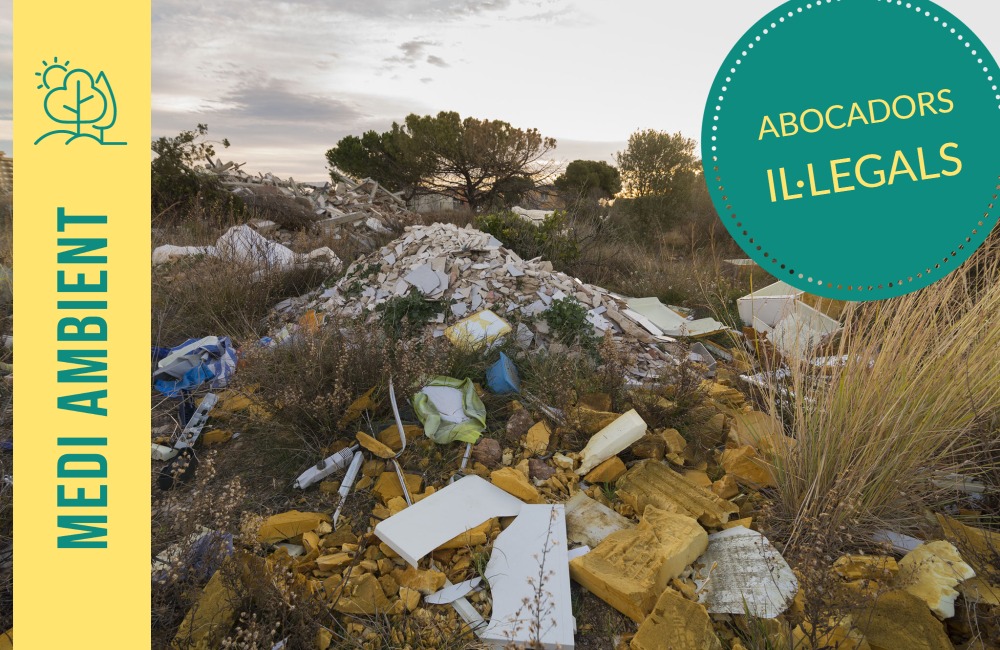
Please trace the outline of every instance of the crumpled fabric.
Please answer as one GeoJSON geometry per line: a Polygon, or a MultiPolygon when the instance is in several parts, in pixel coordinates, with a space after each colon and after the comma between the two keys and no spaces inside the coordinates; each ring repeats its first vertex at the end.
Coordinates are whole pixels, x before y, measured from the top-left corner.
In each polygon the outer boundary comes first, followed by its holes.
{"type": "Polygon", "coordinates": [[[158,362],[157,368],[153,373],[154,387],[167,397],[175,398],[181,396],[183,391],[192,390],[206,383],[212,388],[224,388],[235,371],[238,357],[229,337],[208,336],[201,339],[189,339],[182,344],[171,349],[169,354],[158,362]]]}
{"type": "Polygon", "coordinates": [[[412,397],[412,404],[417,416],[424,428],[425,435],[440,445],[456,441],[475,443],[486,428],[486,408],[476,392],[473,382],[468,378],[461,380],[444,376],[437,376],[428,381],[424,388],[412,397]]]}

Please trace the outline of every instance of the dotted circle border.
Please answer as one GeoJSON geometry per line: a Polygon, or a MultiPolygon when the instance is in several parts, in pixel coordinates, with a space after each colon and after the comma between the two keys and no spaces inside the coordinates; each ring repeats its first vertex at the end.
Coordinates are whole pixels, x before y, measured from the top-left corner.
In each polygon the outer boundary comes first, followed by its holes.
{"type": "MultiPolygon", "coordinates": [[[[747,43],[746,49],[741,52],[742,59],[738,57],[725,80],[726,84],[732,83],[732,78],[736,75],[738,68],[754,47],[761,42],[762,38],[786,22],[786,18],[792,18],[806,10],[816,9],[842,0],[814,0],[787,12],[787,16],[779,16],[776,21],[770,23],[770,28],[764,27],[760,34],[755,35],[753,40],[747,43]]],[[[921,7],[920,3],[888,0],[873,0],[880,4],[884,2],[888,7],[900,7],[908,10],[912,9],[937,23],[944,29],[949,29],[948,21],[921,7]]],[[[928,267],[915,275],[916,279],[923,279],[924,275],[930,276],[936,270],[941,269],[942,264],[947,264],[949,260],[957,256],[957,250],[965,250],[965,244],[972,242],[971,236],[967,236],[964,243],[962,243],[939,263],[935,263],[933,269],[928,267]]],[[[719,192],[725,191],[719,166],[717,135],[712,135],[711,142],[713,170],[716,174],[715,178],[719,192]]],[[[979,228],[983,228],[1000,194],[1000,176],[998,176],[998,182],[994,189],[998,192],[993,195],[983,216],[977,223],[977,227],[972,229],[971,234],[978,236],[979,228]]],[[[985,61],[980,57],[977,49],[973,49],[970,40],[952,26],[949,33],[956,35],[959,42],[963,43],[973,57],[977,57],[977,65],[982,65],[985,61]]],[[[772,264],[777,264],[779,260],[763,249],[763,245],[756,242],[754,237],[750,237],[747,230],[742,230],[742,236],[747,237],[749,245],[756,245],[756,250],[762,252],[764,257],[770,259],[772,264]]],[[[714,122],[719,122],[725,97],[729,86],[723,85],[715,109],[714,122]]],[[[860,294],[866,290],[870,292],[885,289],[885,284],[863,286],[865,285],[847,285],[847,291],[857,290],[860,294]]],[[[998,90],[998,82],[990,73],[989,66],[984,66],[983,70],[992,89],[996,93],[996,98],[1000,103],[1000,90],[998,90]]],[[[914,276],[908,276],[906,280],[901,279],[887,283],[888,289],[914,282],[914,276]]],[[[820,287],[824,285],[824,280],[806,276],[804,273],[799,273],[798,277],[820,287]]],[[[737,218],[732,205],[728,204],[724,207],[732,220],[737,218]]],[[[795,269],[787,269],[785,264],[780,264],[780,271],[788,270],[789,275],[795,276],[795,269]]],[[[834,288],[833,282],[826,282],[826,286],[829,290],[834,288]]],[[[844,290],[844,284],[838,283],[835,289],[844,290]]],[[[712,128],[713,133],[718,130],[718,125],[714,124],[712,128]]],[[[743,222],[737,222],[737,228],[743,228],[743,222]]],[[[723,203],[729,200],[723,193],[722,197],[723,203]]],[[[986,50],[985,45],[980,41],[979,47],[986,50]]],[[[713,92],[718,84],[713,84],[713,92]]],[[[963,26],[960,20],[958,25],[963,26]]]]}

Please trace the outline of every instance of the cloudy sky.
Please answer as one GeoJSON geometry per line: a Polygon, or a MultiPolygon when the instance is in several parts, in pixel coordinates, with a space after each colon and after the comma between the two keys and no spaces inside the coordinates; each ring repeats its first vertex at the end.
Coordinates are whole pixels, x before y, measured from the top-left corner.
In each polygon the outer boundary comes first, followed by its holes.
{"type": "MultiPolygon", "coordinates": [[[[383,130],[412,112],[427,114],[452,109],[465,116],[506,120],[518,127],[534,127],[559,141],[555,156],[566,161],[578,158],[610,159],[632,132],[643,127],[680,132],[698,139],[704,102],[717,69],[733,43],[760,17],[781,3],[776,0],[635,0],[611,3],[601,0],[284,0],[153,0],[153,136],[170,135],[206,122],[213,138],[228,138],[233,144],[222,157],[247,163],[247,170],[269,171],[307,181],[326,178],[324,152],[342,137],[371,129],[383,130]]],[[[972,27],[996,55],[1000,54],[1000,4],[993,0],[937,0],[972,27]]],[[[1,0],[6,9],[0,17],[0,149],[11,153],[10,0],[1,0]]]]}

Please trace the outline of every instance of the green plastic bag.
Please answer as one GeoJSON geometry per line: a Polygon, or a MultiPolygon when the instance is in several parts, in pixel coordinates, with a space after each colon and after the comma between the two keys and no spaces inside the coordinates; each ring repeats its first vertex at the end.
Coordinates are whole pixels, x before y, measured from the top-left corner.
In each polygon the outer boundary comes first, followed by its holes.
{"type": "Polygon", "coordinates": [[[412,404],[419,420],[423,424],[425,435],[439,444],[449,443],[457,440],[469,443],[476,443],[486,426],[486,409],[476,392],[472,381],[468,378],[461,380],[444,376],[436,376],[431,379],[422,390],[413,396],[412,404]]]}

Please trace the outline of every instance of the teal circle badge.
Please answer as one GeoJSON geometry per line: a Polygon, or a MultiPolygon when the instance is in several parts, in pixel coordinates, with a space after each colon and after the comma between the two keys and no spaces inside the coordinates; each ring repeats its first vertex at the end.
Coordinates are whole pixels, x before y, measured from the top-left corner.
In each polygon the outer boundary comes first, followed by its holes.
{"type": "Polygon", "coordinates": [[[779,279],[806,292],[840,300],[874,300],[897,296],[925,287],[953,271],[982,244],[998,220],[994,208],[1000,189],[1000,67],[969,27],[932,2],[899,0],[803,0],[785,3],[760,21],[738,41],[717,75],[705,111],[702,142],[705,178],[716,209],[731,235],[757,264],[779,279]]]}

